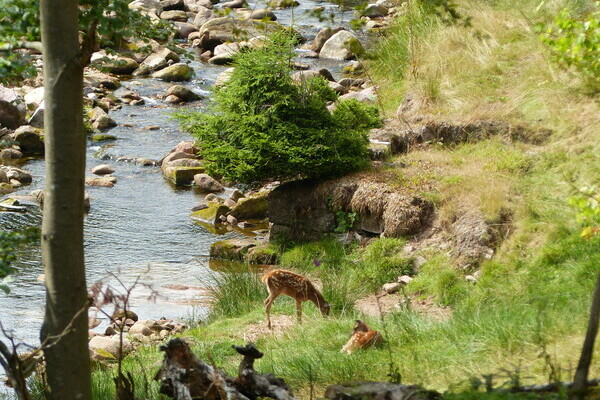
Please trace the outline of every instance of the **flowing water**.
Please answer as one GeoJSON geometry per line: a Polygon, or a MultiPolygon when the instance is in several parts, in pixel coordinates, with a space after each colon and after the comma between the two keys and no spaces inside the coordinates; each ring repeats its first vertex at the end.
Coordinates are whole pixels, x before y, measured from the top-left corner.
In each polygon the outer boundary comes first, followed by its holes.
{"type": "MultiPolygon", "coordinates": [[[[182,320],[192,317],[201,318],[206,315],[206,293],[202,286],[210,284],[212,273],[205,258],[213,241],[238,235],[234,232],[217,237],[189,219],[190,209],[204,196],[189,188],[176,188],[163,178],[159,167],[148,167],[115,161],[118,156],[144,157],[158,160],[180,141],[192,139],[189,135],[180,131],[176,122],[169,117],[179,107],[198,108],[203,106],[203,102],[192,103],[185,106],[168,106],[160,99],[170,84],[151,79],[136,79],[123,82],[116,95],[125,90],[133,90],[145,98],[145,105],[139,106],[124,105],[120,110],[111,111],[110,116],[120,125],[108,132],[119,139],[103,146],[90,142],[87,149],[87,169],[99,164],[108,163],[113,166],[118,181],[113,188],[85,187],[91,198],[91,209],[85,220],[85,253],[88,284],[101,280],[116,286],[118,280],[128,287],[139,277],[143,285],[133,291],[132,308],[142,319],[166,317],[182,320]],[[154,302],[147,298],[154,290],[160,295],[154,302]],[[99,159],[98,153],[114,157],[108,160],[99,159]],[[160,126],[159,130],[148,130],[148,126],[160,126]]],[[[0,293],[0,320],[5,328],[12,331],[17,339],[35,345],[38,341],[39,329],[42,321],[45,296],[44,286],[39,277],[43,272],[40,247],[30,246],[20,253],[11,293],[7,295],[0,293]]],[[[336,13],[336,25],[351,18],[349,13],[341,13],[332,4],[303,0],[301,5],[293,10],[275,10],[279,23],[293,25],[306,37],[311,39],[325,24],[305,13],[317,5],[336,13]]],[[[37,206],[31,205],[26,213],[0,213],[0,228],[12,230],[41,225],[41,213],[37,206]]],[[[205,94],[216,78],[225,68],[194,62],[195,80],[184,84],[197,92],[205,94]]],[[[23,167],[33,174],[33,183],[19,190],[14,194],[23,195],[44,185],[44,160],[31,160],[23,167]]],[[[304,59],[299,51],[300,62],[309,64],[314,68],[329,68],[338,79],[340,67],[347,63],[333,60],[304,59]]]]}

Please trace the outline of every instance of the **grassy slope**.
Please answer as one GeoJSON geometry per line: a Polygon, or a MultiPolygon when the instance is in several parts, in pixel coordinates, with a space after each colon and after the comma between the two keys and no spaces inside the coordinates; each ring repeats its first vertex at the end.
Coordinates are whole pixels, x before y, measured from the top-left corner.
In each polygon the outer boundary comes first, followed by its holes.
{"type": "MultiPolygon", "coordinates": [[[[576,363],[595,274],[600,266],[599,240],[581,241],[568,200],[575,186],[600,183],[600,115],[597,102],[583,94],[577,79],[550,63],[545,49],[532,29],[533,22],[547,21],[564,5],[579,10],[589,1],[555,1],[518,1],[461,1],[461,13],[472,17],[472,28],[446,25],[416,9],[411,14],[414,45],[407,45],[407,26],[401,19],[380,42],[375,59],[370,62],[370,75],[380,85],[384,106],[391,116],[408,91],[426,100],[423,112],[441,119],[462,121],[490,118],[551,128],[555,135],[543,146],[505,143],[497,139],[451,148],[429,148],[398,158],[416,169],[433,164],[427,175],[439,183],[430,195],[437,200],[439,213],[450,218],[455,210],[465,204],[480,207],[492,222],[502,209],[511,209],[515,218],[511,235],[499,250],[494,260],[483,264],[480,282],[474,286],[467,285],[461,272],[444,253],[425,253],[428,260],[411,286],[411,294],[424,297],[433,296],[440,303],[452,306],[453,318],[443,323],[405,309],[386,317],[385,323],[367,318],[377,329],[384,330],[389,347],[346,356],[339,353],[358,314],[351,307],[355,298],[369,293],[382,282],[391,267],[394,275],[405,268],[405,260],[396,254],[402,241],[382,241],[366,251],[346,249],[332,241],[288,248],[282,264],[322,280],[326,298],[336,305],[332,318],[322,320],[312,305],[304,305],[307,323],[292,328],[280,337],[261,337],[257,344],[267,355],[257,363],[258,369],[282,375],[306,399],[313,381],[319,396],[326,384],[356,378],[386,380],[391,359],[406,383],[417,383],[440,390],[468,387],[468,379],[495,372],[498,382],[510,379],[500,371],[522,369],[529,382],[545,382],[549,375],[539,351],[544,347],[562,369],[572,368],[576,363]],[[415,60],[416,74],[411,74],[411,60],[415,60]],[[315,258],[323,262],[319,268],[314,265],[315,258]]],[[[225,279],[213,321],[189,332],[199,353],[234,374],[239,359],[229,345],[244,341],[247,328],[263,322],[262,301],[266,294],[258,281],[252,277],[234,276],[225,279]]],[[[273,313],[293,315],[293,301],[281,298],[274,304],[273,313]]],[[[95,375],[97,387],[110,390],[107,371],[95,375]]],[[[400,185],[413,178],[400,171],[389,178],[400,185]]],[[[135,357],[158,361],[161,355],[147,349],[135,357]]],[[[139,371],[137,359],[129,358],[126,366],[139,371]]],[[[571,373],[563,371],[562,379],[569,379],[571,373]]],[[[596,363],[594,374],[600,373],[596,363]]]]}

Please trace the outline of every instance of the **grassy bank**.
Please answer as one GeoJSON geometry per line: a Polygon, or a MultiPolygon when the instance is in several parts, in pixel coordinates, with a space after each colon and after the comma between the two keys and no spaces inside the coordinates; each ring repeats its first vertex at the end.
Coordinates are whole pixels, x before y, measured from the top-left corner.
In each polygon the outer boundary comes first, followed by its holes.
{"type": "MultiPolygon", "coordinates": [[[[591,96],[576,76],[555,66],[533,27],[538,22],[549,23],[560,9],[567,6],[574,13],[583,12],[592,2],[559,0],[518,2],[473,0],[459,2],[460,15],[470,18],[470,26],[443,23],[443,16],[412,4],[409,15],[401,18],[380,38],[369,63],[369,74],[379,86],[384,108],[391,117],[407,93],[421,100],[420,114],[437,119],[460,122],[490,119],[550,129],[553,133],[543,144],[516,143],[497,138],[450,147],[435,144],[392,159],[407,167],[371,171],[384,174],[391,185],[420,187],[423,194],[434,201],[441,226],[453,220],[459,210],[469,208],[480,210],[490,224],[501,220],[502,215],[510,215],[510,224],[492,259],[481,263],[478,284],[468,284],[464,271],[448,251],[440,248],[422,248],[417,255],[427,259],[405,291],[393,299],[400,307],[384,316],[365,316],[355,306],[356,300],[373,294],[381,285],[405,273],[412,274],[413,258],[403,253],[408,239],[375,239],[366,246],[343,246],[335,238],[307,244],[282,244],[276,249],[282,253],[281,266],[305,274],[322,284],[324,297],[333,305],[331,317],[323,319],[313,304],[304,304],[305,324],[294,323],[294,302],[289,298],[278,298],[271,310],[279,326],[272,335],[266,329],[262,302],[268,294],[254,272],[222,274],[214,291],[214,307],[210,319],[185,334],[199,356],[235,375],[239,358],[230,345],[253,340],[266,356],[255,364],[260,372],[272,372],[286,379],[302,399],[322,395],[325,385],[351,379],[388,380],[399,371],[403,382],[459,393],[466,399],[475,396],[462,393],[487,374],[493,374],[498,385],[520,377],[523,383],[544,383],[552,379],[570,380],[577,362],[595,278],[600,266],[600,239],[583,240],[568,200],[580,186],[600,183],[600,114],[596,97],[591,96]],[[384,347],[348,355],[339,353],[358,317],[384,333],[384,347]],[[439,319],[416,305],[422,303],[447,310],[447,316],[439,319]]],[[[140,396],[144,396],[143,370],[152,375],[162,355],[147,347],[124,361],[139,379],[140,396]]],[[[99,398],[109,398],[111,370],[97,370],[94,381],[99,398]]],[[[156,398],[156,383],[149,385],[150,398],[156,398]]],[[[591,373],[598,377],[600,368],[596,362],[591,373]]]]}

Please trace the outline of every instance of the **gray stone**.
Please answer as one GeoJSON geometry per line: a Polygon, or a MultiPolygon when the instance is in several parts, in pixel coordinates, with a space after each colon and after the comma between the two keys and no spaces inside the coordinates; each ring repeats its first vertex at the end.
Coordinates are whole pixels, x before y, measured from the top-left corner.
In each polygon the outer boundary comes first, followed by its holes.
{"type": "Polygon", "coordinates": [[[9,129],[15,129],[22,124],[23,121],[21,113],[18,108],[14,105],[4,100],[0,100],[0,127],[5,127],[9,129]]]}
{"type": "Polygon", "coordinates": [[[369,4],[363,11],[362,9],[361,15],[364,16],[371,18],[379,18],[388,15],[389,11],[385,6],[376,4],[369,4]]]}
{"type": "Polygon", "coordinates": [[[387,283],[382,286],[382,288],[386,293],[391,294],[397,292],[402,286],[403,285],[398,282],[394,282],[390,283],[387,283]]]}
{"type": "Polygon", "coordinates": [[[249,19],[261,20],[266,19],[272,21],[278,20],[274,12],[269,9],[256,9],[258,10],[253,10],[248,16],[249,19]]]}
{"type": "Polygon", "coordinates": [[[110,165],[106,164],[102,164],[91,168],[91,172],[96,175],[108,175],[114,172],[115,171],[110,165]]]}
{"type": "Polygon", "coordinates": [[[187,16],[186,12],[182,10],[170,10],[168,11],[164,11],[160,13],[160,18],[165,20],[174,21],[186,22],[188,17],[187,16]]]}
{"type": "MultiPolygon", "coordinates": [[[[89,342],[89,348],[92,350],[100,350],[111,354],[115,358],[119,358],[120,354],[120,342],[119,338],[99,336],[94,336],[89,342]]],[[[123,337],[123,348],[122,346],[123,355],[127,354],[133,350],[133,346],[129,340],[123,337]]]]}
{"type": "Polygon", "coordinates": [[[93,128],[100,131],[104,131],[114,127],[118,124],[111,118],[106,114],[103,115],[100,115],[92,124],[93,128]]]}
{"type": "Polygon", "coordinates": [[[140,334],[144,336],[149,336],[153,333],[152,330],[141,321],[138,321],[132,325],[129,331],[129,334],[140,334]]]}
{"type": "Polygon", "coordinates": [[[44,143],[41,130],[36,128],[29,125],[19,127],[12,135],[14,141],[15,140],[19,146],[23,154],[30,155],[39,155],[44,153],[44,143]]]}
{"type": "Polygon", "coordinates": [[[0,151],[0,160],[14,160],[19,159],[23,157],[23,153],[21,151],[11,148],[5,148],[0,151]]]}
{"type": "Polygon", "coordinates": [[[320,30],[315,37],[315,38],[311,46],[311,50],[315,52],[320,52],[322,48],[325,43],[334,33],[334,32],[331,28],[327,27],[320,30]]]}
{"type": "Polygon", "coordinates": [[[193,179],[195,184],[201,191],[209,193],[215,193],[224,191],[225,187],[216,180],[207,174],[203,173],[194,176],[193,179]]]}
{"type": "Polygon", "coordinates": [[[237,188],[233,190],[229,197],[229,198],[235,202],[239,201],[240,199],[244,198],[244,194],[238,189],[237,188]]]}
{"type": "Polygon", "coordinates": [[[203,98],[202,97],[186,87],[182,85],[172,85],[167,91],[167,96],[173,95],[184,101],[191,101],[203,98]]]}
{"type": "Polygon", "coordinates": [[[362,51],[362,46],[354,34],[346,30],[342,30],[331,36],[324,44],[319,55],[320,58],[327,58],[345,60],[356,58],[355,50],[362,51]]]}
{"type": "Polygon", "coordinates": [[[24,96],[24,100],[26,105],[28,109],[33,110],[37,108],[44,100],[44,87],[39,87],[30,91],[24,96]]]}
{"type": "MultiPolygon", "coordinates": [[[[195,26],[200,27],[212,18],[213,14],[213,13],[212,9],[211,9],[201,6],[197,8],[197,13],[195,17],[193,22],[195,26]]],[[[192,39],[189,36],[188,39],[192,39]]],[[[199,35],[201,35],[200,32],[199,35]]]]}
{"type": "Polygon", "coordinates": [[[213,5],[211,1],[209,0],[184,0],[184,3],[187,10],[198,13],[200,10],[205,9],[211,10],[213,9],[213,5]]]}
{"type": "Polygon", "coordinates": [[[175,22],[174,24],[177,29],[178,34],[179,38],[186,39],[188,38],[191,33],[196,32],[198,31],[198,27],[194,24],[186,22],[175,22]]]}
{"type": "Polygon", "coordinates": [[[403,284],[401,285],[406,285],[412,281],[413,279],[413,278],[407,275],[403,275],[398,277],[398,283],[403,284]]]}
{"type": "Polygon", "coordinates": [[[108,62],[106,66],[108,67],[111,73],[119,75],[129,75],[139,67],[139,65],[137,61],[131,58],[127,57],[117,57],[117,58],[108,62]]]}
{"type": "Polygon", "coordinates": [[[176,64],[169,66],[154,73],[152,77],[160,79],[166,81],[186,81],[190,80],[194,76],[194,72],[192,68],[188,65],[183,63],[176,63],[176,64]]]}
{"type": "Polygon", "coordinates": [[[155,71],[159,70],[166,67],[171,62],[178,63],[180,60],[179,56],[174,52],[167,48],[164,48],[159,51],[155,53],[150,54],[142,63],[140,67],[147,66],[150,70],[155,71]]]}

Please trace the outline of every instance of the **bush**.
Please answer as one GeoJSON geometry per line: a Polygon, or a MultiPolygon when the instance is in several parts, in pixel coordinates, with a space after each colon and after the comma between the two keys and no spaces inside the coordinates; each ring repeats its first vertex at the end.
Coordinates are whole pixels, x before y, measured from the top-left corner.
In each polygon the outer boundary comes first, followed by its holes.
{"type": "Polygon", "coordinates": [[[541,37],[542,41],[550,46],[556,61],[567,69],[572,67],[582,78],[588,88],[595,92],[600,91],[600,4],[596,4],[593,10],[580,18],[574,18],[568,10],[563,10],[555,19],[553,25],[546,27],[539,25],[538,29],[543,30],[541,37]]]}
{"type": "Polygon", "coordinates": [[[355,102],[338,104],[336,111],[329,113],[326,102],[335,100],[337,96],[324,79],[320,78],[309,79],[301,84],[296,84],[291,77],[292,40],[286,34],[275,34],[260,48],[240,53],[235,59],[235,69],[229,81],[214,93],[214,101],[208,113],[190,113],[177,115],[184,127],[197,137],[209,173],[222,176],[229,180],[240,182],[253,182],[267,179],[314,178],[324,178],[342,175],[365,166],[368,160],[367,143],[367,128],[379,124],[377,109],[355,102]]]}

